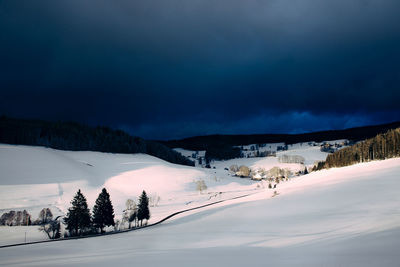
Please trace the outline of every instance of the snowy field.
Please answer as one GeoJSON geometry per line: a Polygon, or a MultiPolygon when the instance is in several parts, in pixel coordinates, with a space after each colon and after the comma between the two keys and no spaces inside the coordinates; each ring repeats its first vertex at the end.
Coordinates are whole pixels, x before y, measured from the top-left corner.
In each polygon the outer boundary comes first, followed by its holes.
{"type": "Polygon", "coordinates": [[[399,249],[400,241],[400,159],[391,159],[346,167],[321,171],[296,178],[279,186],[276,196],[272,197],[271,190],[265,189],[260,190],[254,195],[187,214],[154,227],[117,235],[7,248],[0,249],[1,266],[107,266],[111,265],[126,266],[297,266],[398,266],[400,261],[399,249]]]}
{"type": "MultiPolygon", "coordinates": [[[[0,213],[12,210],[21,210],[26,209],[35,219],[42,208],[49,207],[55,215],[61,215],[66,212],[76,191],[80,189],[87,198],[89,206],[93,206],[94,202],[102,187],[106,187],[110,193],[114,206],[117,218],[121,218],[125,205],[125,201],[129,198],[135,199],[144,190],[153,198],[160,198],[158,205],[152,208],[152,222],[175,211],[217,200],[224,199],[253,191],[260,188],[259,184],[250,180],[233,177],[225,169],[234,164],[248,166],[254,170],[261,168],[268,170],[276,166],[297,171],[305,167],[300,164],[288,163],[280,163],[277,157],[251,158],[245,158],[212,162],[213,169],[187,167],[168,163],[160,159],[148,155],[140,154],[131,155],[94,152],[76,152],[56,150],[42,147],[20,146],[0,144],[0,213]],[[208,188],[200,194],[195,183],[203,179],[208,188]]],[[[288,154],[303,155],[308,163],[326,158],[327,153],[320,152],[318,147],[293,145],[289,147],[288,151],[278,153],[278,155],[288,154]]],[[[194,151],[177,150],[186,156],[191,155],[194,151]]],[[[271,144],[275,147],[283,144],[271,144]]],[[[198,154],[204,156],[204,151],[198,154]]]]}
{"type": "MultiPolygon", "coordinates": [[[[27,210],[35,220],[42,208],[50,208],[55,216],[65,214],[75,193],[80,188],[88,200],[89,207],[92,208],[95,200],[104,186],[109,191],[117,219],[121,219],[126,200],[130,198],[135,200],[144,189],[150,197],[161,199],[156,207],[151,207],[151,216],[150,223],[157,221],[174,212],[209,203],[214,201],[246,194],[260,189],[254,181],[232,177],[225,170],[216,170],[188,167],[169,163],[157,158],[143,154],[130,155],[93,152],[76,152],[56,150],[42,147],[20,146],[0,144],[0,214],[13,210],[27,210]],[[196,181],[203,180],[208,188],[200,193],[197,189],[196,181]]],[[[21,230],[17,227],[11,230],[19,237],[14,237],[9,233],[10,227],[0,227],[0,245],[11,244],[25,236],[26,230],[21,230]]],[[[37,227],[27,232],[27,240],[39,240],[47,239],[44,233],[36,233],[37,227]]]]}

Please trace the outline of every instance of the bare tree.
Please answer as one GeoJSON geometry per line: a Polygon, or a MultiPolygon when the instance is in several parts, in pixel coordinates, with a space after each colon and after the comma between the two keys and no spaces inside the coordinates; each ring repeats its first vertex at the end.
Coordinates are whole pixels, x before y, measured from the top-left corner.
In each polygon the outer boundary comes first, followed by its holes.
{"type": "Polygon", "coordinates": [[[39,219],[38,217],[39,222],[37,223],[41,224],[45,224],[49,222],[53,219],[53,215],[50,209],[48,208],[44,208],[40,211],[39,215],[39,219]]]}
{"type": "Polygon", "coordinates": [[[236,172],[240,171],[239,170],[238,166],[235,164],[236,165],[231,165],[229,169],[230,171],[236,174],[236,172]]]}
{"type": "Polygon", "coordinates": [[[157,193],[154,193],[150,195],[149,198],[149,203],[150,207],[153,207],[158,206],[159,202],[161,198],[160,197],[157,193]]]}
{"type": "Polygon", "coordinates": [[[201,192],[207,189],[207,186],[204,180],[200,179],[201,180],[197,180],[196,183],[196,190],[197,190],[201,193],[203,193],[201,192]]]}
{"type": "Polygon", "coordinates": [[[134,200],[130,199],[128,199],[125,204],[126,204],[126,209],[124,210],[123,217],[123,222],[127,222],[129,223],[128,227],[130,230],[131,226],[131,223],[134,222],[136,227],[137,208],[137,206],[134,200]]]}
{"type": "Polygon", "coordinates": [[[49,239],[55,239],[60,238],[61,234],[60,233],[60,223],[58,219],[61,216],[57,216],[55,220],[50,220],[40,226],[39,231],[46,233],[49,239]]]}
{"type": "Polygon", "coordinates": [[[249,167],[243,165],[239,167],[239,171],[237,173],[238,176],[243,177],[249,177],[251,171],[249,167]]]}

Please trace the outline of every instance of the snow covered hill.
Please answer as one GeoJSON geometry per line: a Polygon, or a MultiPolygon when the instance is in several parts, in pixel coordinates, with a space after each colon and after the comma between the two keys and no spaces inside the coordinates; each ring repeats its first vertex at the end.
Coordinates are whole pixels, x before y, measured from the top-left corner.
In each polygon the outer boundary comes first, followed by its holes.
{"type": "Polygon", "coordinates": [[[135,266],[292,266],[397,266],[400,261],[398,250],[400,240],[400,159],[390,159],[312,173],[292,180],[279,186],[275,196],[271,198],[271,190],[264,189],[246,198],[235,200],[188,214],[184,214],[176,219],[154,227],[117,235],[0,249],[1,264],[8,266],[73,266],[78,264],[88,266],[130,265],[135,266]]]}
{"type": "MultiPolygon", "coordinates": [[[[159,204],[152,208],[152,222],[177,210],[207,203],[216,199],[224,199],[266,186],[249,180],[234,177],[224,169],[233,164],[246,165],[255,170],[262,168],[267,170],[277,166],[295,171],[301,170],[305,166],[294,163],[280,163],[277,157],[251,158],[242,158],[225,161],[216,161],[212,164],[215,169],[195,168],[172,164],[145,154],[116,154],[85,151],[81,152],[64,151],[40,147],[10,145],[0,144],[0,213],[14,209],[25,209],[35,218],[41,209],[49,206],[56,215],[61,215],[66,212],[71,200],[79,188],[88,199],[89,206],[93,206],[94,202],[102,187],[106,187],[110,193],[117,217],[120,218],[125,207],[125,201],[129,198],[135,199],[144,190],[153,198],[160,198],[159,204]],[[196,190],[196,182],[200,180],[204,180],[208,188],[201,194],[196,190]]],[[[305,157],[307,164],[311,164],[316,160],[325,159],[327,154],[319,151],[319,147],[300,144],[289,146],[289,151],[278,152],[278,155],[301,155],[305,157]]],[[[186,156],[192,155],[193,151],[177,150],[186,156]]],[[[279,144],[271,144],[275,149],[279,144]]],[[[205,156],[201,151],[199,155],[205,156]]]]}
{"type": "MultiPolygon", "coordinates": [[[[117,154],[94,152],[77,152],[56,150],[42,147],[21,146],[0,144],[0,214],[12,210],[27,210],[36,219],[41,209],[48,206],[56,216],[65,214],[76,191],[80,189],[87,198],[89,207],[93,207],[94,202],[103,187],[107,188],[110,193],[117,219],[121,219],[127,198],[136,199],[144,189],[151,198],[160,198],[158,205],[151,208],[151,215],[150,223],[158,220],[174,212],[222,199],[243,194],[257,189],[255,182],[230,176],[226,171],[218,171],[172,164],[145,154],[117,154]],[[200,193],[195,186],[198,180],[204,180],[208,189],[200,193]]],[[[5,238],[10,236],[7,229],[0,227],[0,245],[14,243],[13,239],[5,238]]],[[[27,241],[46,239],[45,234],[29,233],[27,241]]],[[[26,228],[16,240],[23,241],[26,228]]]]}

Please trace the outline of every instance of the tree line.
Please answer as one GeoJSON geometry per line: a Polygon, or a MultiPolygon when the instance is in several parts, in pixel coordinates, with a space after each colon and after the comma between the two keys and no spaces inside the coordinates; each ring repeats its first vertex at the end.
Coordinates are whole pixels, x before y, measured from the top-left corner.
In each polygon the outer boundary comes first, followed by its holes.
{"type": "MultiPolygon", "coordinates": [[[[86,198],[79,189],[71,202],[71,206],[63,220],[65,227],[68,232],[64,232],[64,237],[81,236],[93,234],[104,233],[106,227],[119,225],[119,221],[114,221],[114,211],[110,196],[104,187],[96,200],[91,214],[86,198]]],[[[26,211],[20,212],[23,216],[15,217],[15,211],[4,213],[1,218],[3,225],[11,226],[24,225],[40,225],[39,230],[45,233],[49,239],[56,239],[61,237],[61,225],[60,216],[53,219],[53,214],[49,208],[43,208],[39,214],[39,218],[32,222],[31,217],[26,211]]],[[[129,199],[126,203],[130,205],[124,212],[123,221],[129,221],[129,229],[133,221],[135,227],[139,226],[143,226],[143,220],[150,220],[149,199],[145,191],[143,191],[139,199],[138,206],[133,200],[129,199]]]]}
{"type": "MultiPolygon", "coordinates": [[[[63,220],[68,232],[64,234],[65,237],[72,236],[76,236],[101,233],[105,232],[105,227],[116,226],[119,222],[114,220],[114,209],[109,194],[104,187],[96,200],[96,201],[91,213],[85,197],[79,189],[71,202],[71,206],[63,220]]],[[[46,233],[49,239],[56,239],[61,237],[61,227],[60,216],[53,218],[53,214],[49,208],[43,208],[40,212],[38,218],[34,221],[31,220],[31,216],[26,210],[22,211],[12,211],[4,213],[0,218],[0,225],[13,226],[18,226],[39,225],[39,231],[46,233]]],[[[149,200],[147,193],[143,191],[137,204],[132,199],[128,199],[126,203],[127,208],[124,212],[122,223],[129,221],[129,230],[133,222],[134,227],[143,226],[143,221],[146,220],[146,222],[150,219],[149,200]]]]}
{"type": "Polygon", "coordinates": [[[80,151],[93,151],[117,153],[145,153],[160,158],[169,162],[183,165],[194,166],[194,162],[188,159],[177,152],[162,144],[152,141],[145,140],[138,137],[134,137],[123,131],[119,130],[115,130],[108,127],[92,127],[74,122],[53,122],[38,120],[16,119],[3,116],[0,119],[0,143],[27,145],[42,146],[63,150],[80,151]]]}
{"type": "Polygon", "coordinates": [[[23,226],[32,225],[31,216],[26,210],[21,211],[17,211],[11,210],[11,211],[3,213],[1,217],[0,218],[0,225],[11,226],[23,226]]]}
{"type": "Polygon", "coordinates": [[[325,161],[320,162],[315,166],[313,170],[318,170],[326,168],[339,167],[348,166],[353,164],[375,160],[382,160],[395,157],[400,157],[400,128],[390,130],[385,133],[376,135],[375,137],[368,139],[356,144],[349,147],[344,148],[333,153],[328,155],[325,161]]]}
{"type": "Polygon", "coordinates": [[[359,141],[374,137],[378,134],[400,127],[400,121],[385,124],[352,128],[341,130],[335,130],[315,132],[299,134],[263,134],[241,135],[210,135],[191,137],[178,140],[160,141],[159,142],[164,144],[171,148],[178,148],[176,147],[197,151],[206,150],[213,147],[237,146],[255,144],[280,143],[291,144],[307,142],[319,142],[331,140],[347,139],[354,141],[359,141]]]}
{"type": "MultiPolygon", "coordinates": [[[[109,194],[104,187],[96,200],[96,201],[91,214],[85,197],[79,189],[71,202],[72,207],[69,208],[67,214],[63,220],[69,233],[69,236],[75,236],[99,233],[103,233],[105,232],[104,228],[117,225],[114,219],[114,211],[109,194]]],[[[143,191],[139,199],[139,203],[133,210],[132,214],[130,214],[129,221],[136,221],[140,222],[140,226],[143,226],[143,220],[150,220],[149,200],[145,191],[143,191]]]]}
{"type": "Polygon", "coordinates": [[[380,133],[382,133],[395,128],[400,127],[400,121],[391,123],[379,125],[359,127],[341,130],[336,130],[324,131],[300,134],[265,134],[243,135],[211,135],[191,137],[178,140],[160,141],[159,142],[171,148],[182,148],[190,150],[199,151],[206,150],[206,155],[205,157],[207,165],[212,160],[226,160],[243,156],[241,150],[237,147],[252,144],[285,143],[282,149],[287,148],[287,144],[293,144],[313,141],[314,142],[320,142],[330,140],[349,139],[347,140],[358,141],[373,137],[380,133]]]}

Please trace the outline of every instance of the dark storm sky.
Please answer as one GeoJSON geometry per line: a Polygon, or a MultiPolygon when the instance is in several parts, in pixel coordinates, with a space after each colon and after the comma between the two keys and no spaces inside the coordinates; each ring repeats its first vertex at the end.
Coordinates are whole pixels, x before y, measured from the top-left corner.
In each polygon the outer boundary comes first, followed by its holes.
{"type": "Polygon", "coordinates": [[[166,139],[216,133],[243,133],[302,132],[327,129],[335,129],[400,120],[400,0],[394,0],[183,0],[64,0],[30,1],[0,0],[0,113],[10,116],[60,120],[74,120],[94,125],[101,124],[124,129],[135,135],[147,138],[166,139]]]}

